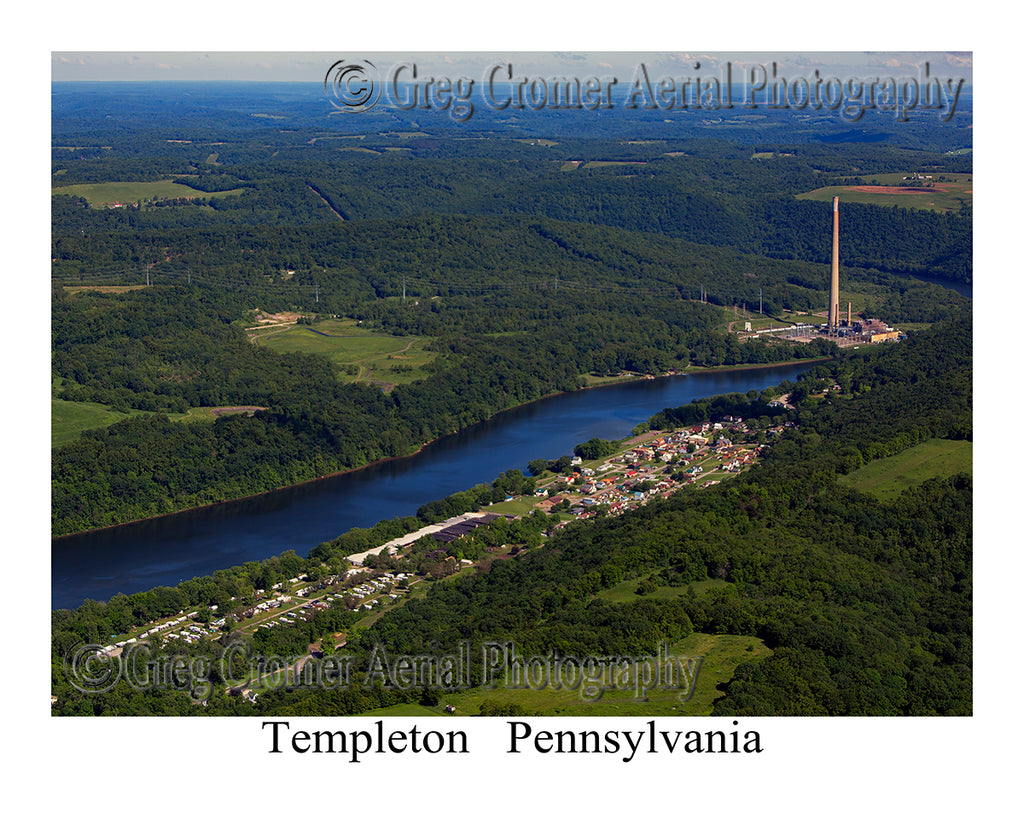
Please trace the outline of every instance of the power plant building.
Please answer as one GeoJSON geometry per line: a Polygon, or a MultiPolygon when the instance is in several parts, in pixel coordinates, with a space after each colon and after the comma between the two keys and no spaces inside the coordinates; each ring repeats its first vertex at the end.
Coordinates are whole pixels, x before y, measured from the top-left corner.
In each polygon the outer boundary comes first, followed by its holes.
{"type": "Polygon", "coordinates": [[[751,322],[745,322],[744,331],[758,337],[781,337],[790,341],[808,343],[819,334],[824,334],[841,346],[851,346],[864,342],[877,343],[900,340],[906,336],[902,331],[889,326],[882,320],[870,318],[855,321],[851,302],[847,301],[845,317],[840,311],[839,290],[839,196],[834,196],[833,200],[831,274],[827,325],[796,324],[753,331],[751,322]]]}

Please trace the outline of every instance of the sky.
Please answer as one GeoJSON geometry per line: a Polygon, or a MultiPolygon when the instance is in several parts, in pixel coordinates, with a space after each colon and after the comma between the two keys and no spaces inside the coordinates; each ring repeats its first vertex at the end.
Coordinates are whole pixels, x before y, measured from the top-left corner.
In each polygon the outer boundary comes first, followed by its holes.
{"type": "Polygon", "coordinates": [[[751,66],[777,66],[778,76],[813,77],[816,69],[824,76],[853,77],[918,77],[928,64],[930,76],[963,78],[966,84],[972,83],[973,59],[971,52],[913,51],[833,51],[623,50],[619,51],[581,50],[407,51],[350,49],[346,51],[51,51],[51,80],[56,81],[322,81],[328,67],[340,59],[369,59],[383,72],[398,64],[412,62],[423,69],[452,76],[477,77],[498,59],[511,62],[517,70],[543,74],[597,75],[614,74],[629,76],[641,61],[652,71],[669,76],[688,76],[698,71],[714,73],[730,62],[738,73],[749,72],[751,66]]]}

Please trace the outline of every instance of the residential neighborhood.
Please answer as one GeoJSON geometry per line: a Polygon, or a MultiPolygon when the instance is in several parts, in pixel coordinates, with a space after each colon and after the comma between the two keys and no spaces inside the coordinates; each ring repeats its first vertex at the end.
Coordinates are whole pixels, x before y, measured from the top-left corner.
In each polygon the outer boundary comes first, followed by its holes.
{"type": "MultiPolygon", "coordinates": [[[[538,481],[536,508],[544,512],[567,511],[576,519],[586,519],[600,513],[615,515],[648,502],[651,498],[670,495],[687,486],[703,487],[715,484],[728,475],[737,473],[752,464],[768,445],[756,442],[757,437],[740,418],[727,416],[720,422],[707,422],[667,433],[651,432],[630,439],[620,452],[602,461],[584,463],[579,457],[573,459],[573,474],[538,481]]],[[[779,434],[785,427],[781,425],[764,431],[765,437],[779,434]]]]}
{"type": "MultiPolygon", "coordinates": [[[[589,461],[576,455],[561,474],[546,471],[536,477],[534,495],[510,497],[481,511],[465,513],[421,528],[366,551],[350,555],[341,571],[316,578],[303,574],[278,583],[269,589],[257,589],[241,602],[232,597],[231,613],[220,613],[217,606],[187,612],[145,625],[130,634],[115,636],[97,653],[112,657],[143,641],[168,649],[222,637],[226,632],[254,635],[259,631],[305,622],[318,612],[339,606],[349,611],[366,613],[356,625],[368,625],[385,606],[400,604],[416,584],[443,579],[466,570],[473,572],[482,561],[512,557],[522,548],[513,542],[488,547],[481,558],[467,559],[461,544],[476,532],[499,522],[509,523],[541,511],[550,521],[547,533],[581,520],[604,515],[616,515],[687,488],[701,489],[747,469],[792,422],[752,430],[742,418],[727,415],[717,422],[704,422],[668,432],[648,431],[617,443],[611,455],[589,461]],[[420,562],[411,562],[415,552],[420,562]]],[[[309,652],[331,651],[345,645],[345,633],[338,633],[333,646],[309,645],[309,652]]],[[[247,688],[246,695],[254,700],[255,694],[247,688]]]]}

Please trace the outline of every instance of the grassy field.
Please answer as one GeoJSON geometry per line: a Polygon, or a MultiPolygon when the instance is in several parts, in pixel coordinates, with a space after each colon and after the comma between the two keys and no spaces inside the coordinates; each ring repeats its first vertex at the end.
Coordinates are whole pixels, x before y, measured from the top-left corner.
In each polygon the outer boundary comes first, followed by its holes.
{"type": "Polygon", "coordinates": [[[342,380],[387,385],[410,382],[424,377],[421,368],[434,359],[435,354],[424,349],[428,339],[414,336],[394,336],[377,333],[359,326],[355,321],[332,319],[319,322],[313,326],[297,325],[281,329],[268,328],[252,336],[254,341],[279,353],[292,352],[318,353],[327,356],[336,366],[342,380]],[[356,367],[356,373],[347,371],[356,367]]]}
{"type": "Polygon", "coordinates": [[[899,495],[906,488],[917,485],[930,478],[947,476],[960,472],[972,473],[973,446],[971,442],[932,439],[891,457],[873,461],[848,475],[840,476],[839,483],[873,495],[881,500],[889,500],[899,495]]]}
{"type": "Polygon", "coordinates": [[[486,507],[486,511],[498,514],[510,514],[522,516],[528,516],[534,511],[536,503],[543,499],[530,496],[525,496],[520,498],[509,501],[502,501],[486,507]]]}
{"type": "Polygon", "coordinates": [[[51,446],[56,446],[78,438],[83,430],[104,427],[128,417],[125,413],[116,412],[103,405],[92,403],[74,402],[51,398],[51,446]]]}
{"type": "Polygon", "coordinates": [[[594,169],[606,167],[631,166],[641,166],[647,164],[645,161],[623,161],[605,160],[592,160],[585,163],[582,167],[585,169],[594,169]]]}
{"type": "Polygon", "coordinates": [[[641,577],[624,581],[597,594],[598,597],[613,603],[625,603],[634,602],[641,599],[652,599],[659,600],[674,599],[688,595],[690,587],[694,590],[695,594],[699,595],[711,588],[723,588],[728,585],[726,581],[718,579],[711,579],[693,582],[685,586],[660,586],[656,591],[643,595],[637,594],[636,589],[647,577],[641,577]]]}
{"type": "Polygon", "coordinates": [[[619,383],[630,378],[635,378],[635,376],[626,376],[616,375],[612,376],[598,375],[589,373],[583,376],[585,382],[587,386],[601,386],[609,384],[619,383]]]}
{"type": "Polygon", "coordinates": [[[145,289],[147,285],[93,285],[71,286],[63,286],[64,291],[71,294],[83,292],[90,292],[111,293],[115,294],[127,292],[140,289],[145,289]]]}
{"type": "MultiPolygon", "coordinates": [[[[838,186],[825,187],[797,195],[798,199],[828,202],[835,196],[839,196],[841,202],[847,202],[916,208],[945,212],[958,212],[963,205],[971,206],[973,202],[973,174],[946,174],[934,174],[935,179],[921,183],[922,187],[931,183],[934,187],[928,193],[901,193],[855,190],[850,187],[838,186]],[[940,175],[947,181],[941,182],[936,180],[940,175]]],[[[886,187],[900,184],[909,173],[898,172],[885,174],[868,174],[860,176],[866,186],[886,187]]]]}
{"type": "Polygon", "coordinates": [[[443,712],[441,708],[437,707],[429,707],[413,703],[406,703],[366,712],[360,716],[375,717],[386,717],[390,716],[399,717],[411,717],[442,716],[443,712]]]}
{"type": "MultiPolygon", "coordinates": [[[[765,658],[770,652],[760,639],[750,637],[696,633],[668,647],[668,654],[674,658],[701,658],[692,696],[684,701],[680,701],[680,690],[669,687],[647,691],[646,701],[638,697],[635,688],[624,686],[614,690],[606,690],[597,698],[585,698],[580,689],[547,687],[538,689],[511,689],[500,686],[491,689],[479,688],[442,695],[442,704],[455,706],[457,716],[479,714],[481,704],[488,700],[501,704],[516,703],[528,713],[536,714],[570,716],[646,716],[665,715],[696,716],[710,714],[714,700],[722,694],[716,687],[731,679],[738,664],[765,658]]],[[[483,659],[473,656],[470,661],[480,664],[483,659]]]]}
{"type": "MultiPolygon", "coordinates": [[[[130,416],[144,414],[140,411],[121,412],[104,405],[95,403],[68,401],[54,397],[51,400],[51,447],[58,446],[78,438],[84,430],[103,428],[130,416]]],[[[217,416],[210,407],[192,407],[185,413],[167,413],[169,420],[187,423],[196,422],[212,422],[217,416]]],[[[59,386],[54,391],[59,392],[59,386]]],[[[230,414],[225,411],[220,414],[230,414]]]]}
{"type": "Polygon", "coordinates": [[[84,184],[52,188],[51,193],[84,197],[92,207],[99,207],[119,203],[126,204],[155,199],[204,198],[227,196],[241,193],[243,189],[238,189],[209,193],[196,190],[169,180],[162,180],[153,182],[111,182],[84,184]]]}

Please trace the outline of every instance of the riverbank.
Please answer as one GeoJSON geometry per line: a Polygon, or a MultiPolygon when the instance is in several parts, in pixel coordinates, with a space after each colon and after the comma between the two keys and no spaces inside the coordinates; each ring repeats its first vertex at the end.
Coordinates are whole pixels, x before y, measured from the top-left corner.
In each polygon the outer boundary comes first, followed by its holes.
{"type": "Polygon", "coordinates": [[[362,465],[291,483],[287,483],[261,492],[240,495],[209,502],[186,506],[168,512],[134,518],[114,524],[50,536],[53,543],[85,535],[107,531],[140,523],[156,521],[233,504],[249,502],[291,489],[296,489],[345,476],[349,476],[379,466],[416,457],[429,447],[458,434],[473,426],[493,421],[504,413],[515,411],[557,396],[601,387],[616,386],[626,383],[684,376],[761,370],[828,361],[828,356],[757,364],[722,365],[714,367],[688,367],[684,370],[666,373],[657,376],[649,374],[627,373],[614,376],[582,376],[602,380],[581,386],[572,391],[554,391],[532,400],[501,409],[467,427],[430,440],[421,444],[406,454],[378,459],[362,465]]]}
{"type": "Polygon", "coordinates": [[[620,440],[658,411],[715,395],[765,390],[784,380],[793,380],[815,364],[805,362],[739,371],[691,372],[688,378],[634,378],[596,389],[577,389],[523,405],[421,447],[415,455],[389,459],[269,492],[54,539],[51,550],[51,600],[54,608],[75,608],[85,599],[101,600],[212,574],[219,569],[294,551],[300,555],[353,529],[370,529],[380,521],[413,516],[423,505],[493,480],[510,469],[526,471],[530,458],[558,458],[589,439],[620,440]]]}

